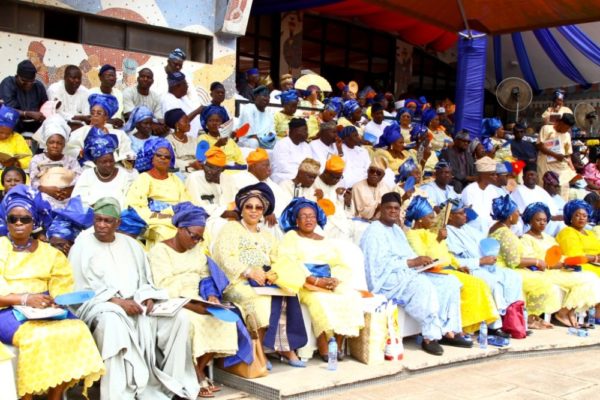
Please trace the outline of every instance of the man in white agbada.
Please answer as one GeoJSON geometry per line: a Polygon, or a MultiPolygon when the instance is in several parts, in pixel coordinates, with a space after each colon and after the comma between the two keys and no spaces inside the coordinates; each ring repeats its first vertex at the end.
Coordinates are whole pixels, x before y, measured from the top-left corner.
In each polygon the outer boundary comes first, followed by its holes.
{"type": "Polygon", "coordinates": [[[222,173],[226,164],[226,157],[222,150],[218,147],[212,147],[205,153],[206,159],[203,165],[203,170],[193,172],[186,178],[185,185],[187,190],[191,197],[194,204],[203,207],[211,216],[215,215],[220,216],[227,209],[227,205],[222,201],[222,188],[220,184],[222,173]]]}
{"type": "Polygon", "coordinates": [[[337,126],[335,121],[321,122],[319,126],[318,138],[314,138],[309,145],[312,153],[311,158],[317,161],[321,164],[321,168],[320,173],[324,172],[325,164],[330,157],[338,154],[336,146],[337,133],[336,126],[337,126]]]}
{"type": "Polygon", "coordinates": [[[94,229],[81,234],[69,253],[69,260],[73,268],[76,290],[91,290],[95,292],[95,297],[81,305],[77,311],[78,316],[89,326],[100,351],[106,367],[106,375],[102,377],[100,385],[100,400],[129,399],[162,399],[169,400],[175,395],[187,399],[195,399],[200,391],[192,360],[189,321],[184,313],[178,313],[172,317],[153,317],[146,315],[153,307],[155,301],[169,298],[166,291],[157,289],[153,286],[148,261],[142,247],[133,239],[116,231],[120,221],[120,207],[118,201],[112,198],[101,198],[94,206],[94,229]]]}
{"type": "Polygon", "coordinates": [[[280,140],[278,140],[271,155],[272,161],[272,173],[271,177],[276,183],[280,184],[285,181],[293,179],[296,175],[299,165],[307,158],[312,158],[312,150],[306,141],[308,137],[308,132],[305,118],[293,118],[289,123],[289,131],[288,136],[280,140]]]}
{"type": "Polygon", "coordinates": [[[346,126],[338,134],[338,136],[342,142],[342,153],[340,155],[343,159],[345,163],[344,177],[341,183],[342,186],[346,188],[351,188],[358,182],[367,178],[367,171],[371,163],[371,160],[368,151],[360,145],[361,139],[355,126],[346,126]]]}
{"type": "Polygon", "coordinates": [[[168,111],[179,108],[185,112],[190,122],[190,128],[189,135],[194,139],[198,137],[199,132],[201,129],[200,117],[199,116],[203,108],[195,98],[191,98],[187,96],[189,87],[185,75],[181,72],[178,71],[167,74],[168,89],[168,93],[164,94],[161,101],[161,111],[163,115],[168,111]]]}
{"type": "Polygon", "coordinates": [[[519,185],[511,195],[512,200],[517,204],[520,213],[522,214],[527,206],[535,202],[541,202],[547,205],[550,211],[552,218],[547,224],[545,232],[553,237],[557,235],[560,230],[565,227],[563,221],[562,212],[548,192],[536,184],[538,181],[537,166],[534,164],[528,164],[523,171],[523,184],[519,185]]]}
{"type": "Polygon", "coordinates": [[[497,177],[496,170],[496,161],[487,156],[480,159],[475,162],[476,169],[478,176],[476,182],[472,182],[464,188],[461,194],[461,198],[464,204],[471,207],[480,216],[473,222],[477,221],[477,225],[482,232],[487,232],[493,223],[491,215],[492,209],[492,200],[502,195],[499,190],[494,184],[497,177]]]}
{"type": "Polygon", "coordinates": [[[450,184],[452,182],[453,176],[449,163],[444,160],[440,160],[435,166],[434,181],[425,184],[420,187],[421,190],[425,192],[430,203],[433,205],[436,212],[439,212],[441,204],[445,204],[448,200],[461,198],[450,184]]]}
{"type": "Polygon", "coordinates": [[[254,104],[246,104],[241,110],[236,125],[236,129],[246,124],[250,126],[248,133],[239,139],[238,145],[242,147],[257,149],[261,143],[263,146],[268,142],[270,147],[271,140],[275,140],[275,129],[273,113],[266,108],[269,101],[269,91],[266,86],[262,85],[253,90],[254,96],[254,104]]]}
{"type": "Polygon", "coordinates": [[[58,111],[66,121],[74,121],[89,122],[89,118],[90,110],[88,102],[89,91],[85,87],[81,86],[82,74],[81,70],[76,65],[69,65],[65,68],[64,75],[64,79],[50,85],[47,90],[49,100],[57,100],[61,102],[58,111]]]}
{"type": "Polygon", "coordinates": [[[319,174],[320,166],[319,162],[310,158],[305,158],[300,164],[293,179],[287,180],[279,183],[279,185],[290,198],[303,197],[312,201],[317,201],[317,195],[314,183],[319,174]]]}

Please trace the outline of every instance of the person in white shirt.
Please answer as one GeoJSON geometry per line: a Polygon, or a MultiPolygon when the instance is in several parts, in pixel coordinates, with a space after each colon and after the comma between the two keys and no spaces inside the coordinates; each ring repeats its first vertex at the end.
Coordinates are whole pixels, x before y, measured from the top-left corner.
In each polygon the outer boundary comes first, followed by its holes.
{"type": "Polygon", "coordinates": [[[471,207],[480,216],[473,222],[477,221],[481,230],[486,233],[494,222],[491,216],[492,210],[492,200],[503,195],[494,184],[497,178],[496,169],[496,161],[486,156],[474,162],[478,176],[476,181],[466,186],[461,193],[461,197],[464,204],[471,207]]]}
{"type": "Polygon", "coordinates": [[[440,160],[435,166],[434,181],[425,184],[420,187],[420,189],[427,193],[427,198],[434,207],[435,211],[439,212],[442,204],[444,204],[451,200],[459,199],[461,197],[450,184],[453,178],[452,172],[449,163],[444,160],[440,160]]]}
{"type": "Polygon", "coordinates": [[[363,138],[375,145],[379,140],[380,136],[382,136],[385,128],[390,123],[384,120],[384,110],[383,106],[379,103],[375,103],[371,108],[371,116],[372,120],[368,122],[364,129],[363,138]]]}
{"type": "Polygon", "coordinates": [[[109,123],[116,128],[119,129],[124,125],[124,120],[122,119],[123,103],[123,96],[121,91],[115,87],[117,80],[116,69],[113,65],[105,64],[100,68],[99,72],[100,86],[89,89],[89,94],[105,94],[114,96],[118,102],[118,108],[114,114],[108,122],[109,123]]]}
{"type": "Polygon", "coordinates": [[[168,87],[169,85],[168,92],[163,97],[161,101],[161,111],[163,115],[168,111],[175,109],[182,109],[186,114],[191,126],[189,134],[193,139],[196,139],[201,128],[201,124],[199,115],[203,108],[203,106],[190,102],[186,95],[188,91],[188,84],[185,75],[180,72],[174,72],[167,75],[168,87]]]}
{"type": "MultiPolygon", "coordinates": [[[[313,186],[319,174],[319,171],[321,166],[319,162],[310,158],[306,158],[301,162],[293,179],[283,181],[279,183],[280,186],[291,198],[302,197],[312,201],[317,201],[317,194],[316,190],[313,186]]],[[[320,197],[323,194],[321,190],[320,197]]]]}
{"type": "Polygon", "coordinates": [[[325,164],[332,155],[337,155],[338,151],[336,146],[337,132],[337,127],[335,121],[330,121],[328,122],[324,122],[320,124],[320,129],[317,137],[310,142],[309,144],[312,154],[312,158],[318,161],[321,165],[321,173],[325,168],[325,164]]]}
{"type": "Polygon", "coordinates": [[[63,80],[51,84],[47,89],[47,93],[49,100],[57,100],[61,102],[58,112],[67,122],[72,121],[80,121],[85,123],[89,123],[90,117],[90,111],[88,101],[89,92],[85,87],[81,86],[82,76],[81,70],[76,65],[68,65],[65,69],[63,80]]]}
{"type": "Polygon", "coordinates": [[[543,114],[542,113],[542,118],[545,124],[552,124],[561,118],[564,113],[573,114],[573,111],[568,107],[564,107],[564,98],[565,92],[559,89],[554,92],[553,97],[553,105],[547,108],[543,114]]]}
{"type": "Polygon", "coordinates": [[[343,159],[345,163],[344,177],[341,185],[346,188],[350,188],[356,183],[367,178],[367,171],[371,163],[370,157],[368,151],[361,146],[361,139],[355,126],[347,126],[338,133],[338,141],[342,141],[342,152],[339,154],[343,159]]]}
{"type": "Polygon", "coordinates": [[[155,118],[159,119],[163,119],[163,112],[161,106],[161,96],[157,93],[151,90],[154,80],[153,70],[147,68],[143,68],[138,72],[137,85],[128,87],[123,92],[123,116],[127,118],[135,107],[142,105],[151,110],[155,118]]]}
{"type": "Polygon", "coordinates": [[[247,134],[239,139],[238,146],[256,149],[259,147],[272,149],[274,147],[276,138],[274,122],[274,116],[266,108],[269,101],[269,91],[266,86],[262,85],[254,89],[254,104],[248,104],[243,107],[237,120],[236,129],[247,123],[251,127],[247,134]]]}
{"type": "Polygon", "coordinates": [[[289,135],[276,143],[271,156],[272,160],[272,173],[271,177],[275,182],[279,184],[284,181],[293,179],[297,175],[298,168],[304,159],[312,157],[312,152],[310,146],[306,142],[308,135],[306,120],[299,118],[293,118],[289,124],[289,135]]]}

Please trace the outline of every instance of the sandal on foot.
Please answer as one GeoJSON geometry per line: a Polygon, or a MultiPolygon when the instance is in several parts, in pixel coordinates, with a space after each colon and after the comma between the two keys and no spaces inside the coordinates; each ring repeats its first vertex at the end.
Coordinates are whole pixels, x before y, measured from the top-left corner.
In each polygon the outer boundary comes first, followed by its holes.
{"type": "Polygon", "coordinates": [[[210,384],[209,389],[210,389],[213,394],[222,390],[221,386],[216,384],[215,383],[212,379],[208,378],[207,378],[208,380],[209,386],[210,384]]]}
{"type": "Polygon", "coordinates": [[[297,368],[305,368],[307,364],[303,361],[298,359],[294,360],[293,360],[281,355],[280,358],[280,362],[291,366],[297,368]]]}
{"type": "Polygon", "coordinates": [[[197,397],[198,398],[214,398],[215,396],[211,390],[210,389],[210,385],[209,380],[210,379],[206,378],[200,382],[200,392],[197,397]]]}

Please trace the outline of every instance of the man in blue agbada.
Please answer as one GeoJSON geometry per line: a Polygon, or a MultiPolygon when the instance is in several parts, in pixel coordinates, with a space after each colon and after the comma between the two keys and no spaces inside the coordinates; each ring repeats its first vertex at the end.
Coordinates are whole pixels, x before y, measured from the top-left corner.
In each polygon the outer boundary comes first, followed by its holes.
{"type": "MultiPolygon", "coordinates": [[[[515,302],[523,299],[523,283],[521,275],[517,272],[506,268],[495,268],[497,252],[491,254],[479,245],[487,235],[467,223],[469,219],[467,213],[472,211],[464,205],[460,199],[451,204],[452,208],[447,227],[447,245],[449,250],[457,259],[461,265],[466,266],[473,276],[483,279],[491,290],[496,306],[500,315],[504,315],[508,307],[515,302]]],[[[500,330],[502,323],[499,319],[491,324],[488,333],[498,336],[508,337],[509,335],[500,330]]]]}
{"type": "Polygon", "coordinates": [[[443,336],[451,340],[454,332],[461,332],[460,295],[460,283],[457,278],[448,275],[419,272],[413,269],[433,263],[429,257],[417,256],[411,248],[405,235],[399,225],[401,199],[399,194],[391,192],[384,195],[381,200],[381,216],[379,220],[372,222],[363,235],[360,246],[365,256],[366,275],[368,287],[371,292],[383,295],[398,302],[410,316],[417,320],[421,326],[423,338],[422,347],[424,351],[434,355],[443,355],[443,349],[438,342],[443,336]]]}

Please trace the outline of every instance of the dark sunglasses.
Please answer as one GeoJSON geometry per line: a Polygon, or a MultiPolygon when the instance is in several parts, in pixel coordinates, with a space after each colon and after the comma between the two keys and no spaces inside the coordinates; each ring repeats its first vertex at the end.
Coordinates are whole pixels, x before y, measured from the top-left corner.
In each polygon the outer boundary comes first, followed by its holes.
{"type": "Polygon", "coordinates": [[[261,211],[261,213],[264,209],[265,208],[261,205],[256,205],[246,204],[244,207],[244,209],[249,210],[261,211]]]}
{"type": "Polygon", "coordinates": [[[165,154],[155,153],[155,157],[157,157],[161,159],[169,160],[171,159],[171,155],[169,154],[165,154]]]}
{"type": "Polygon", "coordinates": [[[383,176],[385,172],[381,170],[372,168],[369,168],[368,171],[369,174],[371,174],[379,176],[383,176]]]}
{"type": "Polygon", "coordinates": [[[203,236],[192,233],[188,227],[184,227],[185,230],[191,239],[195,242],[201,242],[204,240],[203,236]]]}
{"type": "Polygon", "coordinates": [[[15,224],[18,222],[20,222],[25,225],[30,224],[33,222],[33,218],[30,216],[23,216],[9,215],[7,218],[7,222],[10,224],[15,224]]]}

